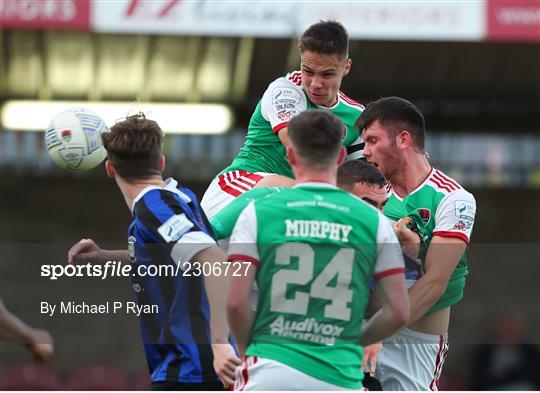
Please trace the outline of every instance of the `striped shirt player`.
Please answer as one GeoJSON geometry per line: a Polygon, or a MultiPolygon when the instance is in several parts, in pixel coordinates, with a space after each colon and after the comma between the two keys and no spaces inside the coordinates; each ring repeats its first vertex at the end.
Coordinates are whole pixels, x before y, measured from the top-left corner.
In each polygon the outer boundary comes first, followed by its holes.
{"type": "Polygon", "coordinates": [[[373,274],[377,278],[404,272],[404,265],[398,241],[388,220],[379,211],[350,194],[326,183],[304,183],[252,203],[240,214],[231,238],[228,260],[250,261],[257,269],[256,281],[260,289],[257,311],[243,368],[237,375],[236,390],[328,390],[361,389],[363,375],[361,367],[363,348],[358,344],[364,312],[369,296],[368,280],[373,274]]]}
{"type": "MultiPolygon", "coordinates": [[[[475,218],[476,204],[474,197],[453,179],[433,167],[426,179],[412,192],[403,199],[390,187],[390,196],[384,210],[385,215],[394,220],[409,216],[420,228],[420,232],[427,236],[422,243],[419,256],[420,261],[425,259],[432,236],[453,237],[461,239],[468,244],[470,240],[475,218]]],[[[436,390],[444,361],[448,350],[448,334],[434,335],[422,333],[408,329],[404,329],[385,341],[378,358],[377,375],[385,390],[436,390]]],[[[433,313],[456,304],[462,299],[467,275],[467,253],[465,252],[453,272],[443,295],[429,310],[426,315],[433,313]]],[[[407,282],[410,287],[415,282],[407,282]]]]}
{"type": "Polygon", "coordinates": [[[346,96],[343,92],[338,91],[335,104],[329,108],[314,104],[309,99],[302,87],[301,71],[295,71],[277,79],[270,84],[257,105],[249,123],[248,130],[244,145],[230,166],[226,168],[213,180],[201,201],[201,205],[210,219],[225,206],[241,194],[250,189],[262,178],[273,173],[294,178],[290,165],[287,161],[285,148],[281,142],[278,134],[280,130],[286,127],[290,119],[303,111],[313,109],[323,109],[328,110],[337,116],[345,124],[345,135],[342,144],[347,147],[348,159],[353,159],[362,157],[361,151],[364,145],[358,131],[353,125],[364,109],[362,105],[346,96]]]}
{"type": "MultiPolygon", "coordinates": [[[[182,384],[205,384],[206,390],[218,389],[222,386],[214,370],[209,326],[210,312],[202,277],[186,276],[180,274],[173,276],[161,274],[160,276],[138,275],[133,277],[132,284],[136,299],[140,305],[158,305],[157,314],[143,314],[140,318],[140,325],[145,351],[153,385],[161,383],[182,384]]],[[[138,266],[150,266],[169,265],[175,267],[179,263],[190,260],[194,255],[210,246],[215,244],[205,217],[194,194],[189,189],[179,186],[175,180],[168,179],[164,188],[152,186],[146,188],[135,198],[132,212],[133,220],[129,228],[129,256],[134,272],[138,266]]]]}

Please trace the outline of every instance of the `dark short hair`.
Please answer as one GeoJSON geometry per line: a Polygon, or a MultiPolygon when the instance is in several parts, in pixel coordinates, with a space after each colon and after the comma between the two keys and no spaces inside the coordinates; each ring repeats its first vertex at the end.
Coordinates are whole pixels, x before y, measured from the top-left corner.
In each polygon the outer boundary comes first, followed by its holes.
{"type": "Polygon", "coordinates": [[[127,180],[138,180],[161,174],[160,167],[160,160],[162,153],[163,133],[157,122],[146,118],[143,114],[126,117],[127,118],[111,127],[110,132],[102,133],[102,140],[108,157],[119,176],[127,180]]]}
{"type": "Polygon", "coordinates": [[[338,169],[337,176],[337,185],[338,187],[347,191],[352,192],[356,183],[362,183],[379,186],[381,188],[385,186],[386,180],[383,174],[373,165],[361,159],[344,162],[338,169]]]}
{"type": "Polygon", "coordinates": [[[372,123],[378,120],[382,125],[389,129],[391,138],[397,136],[401,130],[405,130],[409,131],[416,149],[423,152],[425,148],[425,119],[421,112],[410,102],[402,98],[396,97],[385,97],[370,103],[356,121],[356,126],[361,132],[372,123]]]}
{"type": "Polygon", "coordinates": [[[326,169],[332,165],[338,157],[342,141],[344,135],[345,127],[339,118],[327,110],[318,109],[314,110],[305,111],[292,118],[288,125],[288,136],[295,149],[302,160],[312,168],[322,169],[326,169]]]}
{"type": "Polygon", "coordinates": [[[348,57],[348,33],[341,23],[334,21],[321,21],[310,26],[300,37],[298,46],[301,54],[305,51],[309,51],[321,54],[331,55],[335,54],[342,58],[348,57]]]}

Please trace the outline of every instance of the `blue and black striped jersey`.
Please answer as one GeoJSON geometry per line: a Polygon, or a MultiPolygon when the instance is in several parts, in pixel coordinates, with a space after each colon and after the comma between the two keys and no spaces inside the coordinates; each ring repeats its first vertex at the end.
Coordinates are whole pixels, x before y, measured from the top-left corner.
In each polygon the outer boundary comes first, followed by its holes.
{"type": "Polygon", "coordinates": [[[140,326],[152,382],[169,381],[187,383],[200,383],[218,380],[213,368],[213,359],[209,324],[210,320],[209,306],[205,291],[203,277],[184,276],[181,269],[177,275],[163,274],[152,276],[139,273],[139,265],[151,266],[170,265],[176,269],[177,264],[188,261],[198,252],[214,244],[211,231],[204,214],[194,194],[187,188],[179,187],[175,180],[169,178],[164,188],[148,187],[136,197],[133,207],[133,220],[129,228],[130,261],[133,268],[132,286],[139,305],[158,305],[158,313],[140,314],[140,326]]]}

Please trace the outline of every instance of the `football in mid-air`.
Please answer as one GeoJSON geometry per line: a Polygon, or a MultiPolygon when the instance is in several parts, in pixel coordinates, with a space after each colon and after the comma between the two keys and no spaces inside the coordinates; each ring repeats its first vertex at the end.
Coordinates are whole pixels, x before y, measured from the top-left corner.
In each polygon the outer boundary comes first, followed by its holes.
{"type": "Polygon", "coordinates": [[[85,108],[76,107],[78,108],[70,108],[54,116],[45,133],[45,144],[48,152],[55,163],[66,170],[75,171],[85,171],[93,168],[100,164],[106,158],[106,151],[102,144],[101,133],[109,131],[107,126],[101,117],[96,113],[85,108]]]}

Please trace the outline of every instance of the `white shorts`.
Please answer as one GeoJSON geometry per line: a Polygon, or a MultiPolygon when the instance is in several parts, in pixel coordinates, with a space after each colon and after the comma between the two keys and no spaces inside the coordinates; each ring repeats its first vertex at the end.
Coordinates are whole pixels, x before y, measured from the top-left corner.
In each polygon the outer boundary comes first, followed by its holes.
{"type": "Polygon", "coordinates": [[[292,391],[299,390],[307,390],[311,391],[322,390],[332,391],[339,390],[351,390],[315,378],[296,369],[279,362],[269,359],[250,356],[246,356],[241,366],[236,369],[236,378],[234,390],[258,391],[262,390],[267,391],[271,391],[288,390],[292,391]]]}
{"type": "Polygon", "coordinates": [[[271,175],[271,173],[266,173],[260,172],[252,173],[244,171],[235,170],[216,176],[213,180],[206,191],[201,201],[201,206],[209,219],[215,215],[223,208],[233,201],[236,197],[253,188],[256,183],[265,176],[271,175]]]}
{"type": "Polygon", "coordinates": [[[448,335],[431,335],[413,331],[405,328],[383,342],[383,346],[377,358],[376,378],[380,381],[384,390],[403,391],[417,391],[438,390],[438,384],[445,358],[448,351],[448,335]]]}

